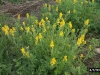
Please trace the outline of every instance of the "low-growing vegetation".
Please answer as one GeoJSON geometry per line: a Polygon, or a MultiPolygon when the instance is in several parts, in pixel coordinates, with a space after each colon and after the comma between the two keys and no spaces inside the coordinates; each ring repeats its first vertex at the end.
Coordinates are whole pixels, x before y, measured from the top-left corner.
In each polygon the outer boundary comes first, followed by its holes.
{"type": "MultiPolygon", "coordinates": [[[[96,34],[100,33],[99,26],[100,22],[96,19],[96,15],[100,15],[99,10],[97,10],[97,4],[94,0],[90,1],[82,0],[55,0],[55,5],[51,5],[46,3],[43,6],[40,11],[39,18],[38,18],[31,14],[27,13],[26,12],[26,17],[24,21],[20,21],[22,15],[18,14],[17,19],[15,19],[15,23],[13,25],[9,25],[11,24],[7,22],[4,23],[2,18],[0,18],[2,20],[0,26],[0,74],[3,75],[86,75],[84,74],[89,75],[89,70],[87,66],[83,63],[89,58],[91,58],[95,55],[94,51],[97,46],[99,46],[99,41],[95,38],[91,38],[93,39],[86,38],[86,35],[90,33],[94,35],[92,32],[94,28],[94,30],[96,34]]],[[[91,65],[94,67],[99,69],[100,65],[96,63],[97,64],[91,65]]],[[[92,75],[99,75],[99,73],[95,73],[92,75]]]]}

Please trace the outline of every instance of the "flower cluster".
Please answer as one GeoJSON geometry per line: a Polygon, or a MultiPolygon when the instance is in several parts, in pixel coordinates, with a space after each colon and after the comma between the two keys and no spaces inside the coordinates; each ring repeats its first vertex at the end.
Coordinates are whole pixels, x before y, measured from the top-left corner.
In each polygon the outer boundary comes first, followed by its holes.
{"type": "Polygon", "coordinates": [[[30,27],[26,27],[25,29],[27,33],[30,32],[30,27]]]}
{"type": "Polygon", "coordinates": [[[52,58],[50,63],[51,65],[52,66],[56,64],[56,59],[54,58],[52,58]]]}
{"type": "Polygon", "coordinates": [[[70,29],[72,29],[72,22],[71,21],[67,24],[69,24],[70,29]]]}
{"type": "Polygon", "coordinates": [[[13,27],[12,27],[9,32],[13,37],[14,35],[14,34],[16,31],[17,30],[13,27]]]}
{"type": "Polygon", "coordinates": [[[84,24],[87,25],[89,24],[89,19],[88,19],[84,21],[84,24]]]}
{"type": "Polygon", "coordinates": [[[20,49],[23,55],[24,56],[28,58],[29,56],[29,52],[27,52],[26,53],[25,48],[21,47],[23,48],[20,49]]]}
{"type": "Polygon", "coordinates": [[[52,40],[50,44],[50,46],[53,50],[54,46],[54,41],[52,40]]]}
{"type": "Polygon", "coordinates": [[[83,58],[85,56],[82,54],[80,54],[80,58],[83,58]]]}
{"type": "Polygon", "coordinates": [[[65,25],[65,21],[63,17],[62,18],[63,15],[61,11],[59,14],[59,19],[58,17],[57,22],[60,26],[60,28],[64,26],[65,25]]]}
{"type": "Polygon", "coordinates": [[[9,33],[9,28],[6,24],[3,28],[2,26],[2,30],[5,34],[6,35],[10,34],[9,33]]]}
{"type": "Polygon", "coordinates": [[[35,39],[35,43],[37,46],[38,43],[39,38],[40,40],[40,42],[43,37],[41,33],[39,33],[37,37],[35,39]]]}
{"type": "Polygon", "coordinates": [[[2,31],[6,34],[4,35],[9,35],[9,34],[13,36],[15,35],[13,34],[17,31],[16,30],[14,27],[10,28],[6,25],[5,24],[3,28],[2,26],[2,31]]]}
{"type": "Polygon", "coordinates": [[[65,55],[63,59],[63,61],[67,61],[68,59],[69,58],[65,55]]]}
{"type": "Polygon", "coordinates": [[[85,36],[84,34],[80,36],[77,41],[77,45],[79,46],[83,43],[84,44],[86,44],[86,41],[84,40],[85,36]]]}

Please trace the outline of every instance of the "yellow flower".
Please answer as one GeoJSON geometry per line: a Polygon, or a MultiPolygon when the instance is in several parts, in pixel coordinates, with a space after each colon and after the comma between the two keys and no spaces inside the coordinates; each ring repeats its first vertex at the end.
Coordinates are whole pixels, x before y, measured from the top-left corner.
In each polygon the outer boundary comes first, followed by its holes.
{"type": "Polygon", "coordinates": [[[23,55],[23,56],[28,57],[29,57],[29,52],[25,52],[25,49],[23,47],[20,49],[23,55]]]}
{"type": "Polygon", "coordinates": [[[60,12],[59,17],[61,19],[63,14],[61,13],[63,12],[60,12]]]}
{"type": "Polygon", "coordinates": [[[60,5],[61,4],[61,0],[59,0],[60,5]]]}
{"type": "Polygon", "coordinates": [[[83,33],[83,36],[82,34],[80,38],[78,38],[77,44],[79,47],[82,43],[85,44],[86,44],[86,41],[84,41],[85,35],[83,33]]]}
{"type": "Polygon", "coordinates": [[[42,39],[42,35],[43,34],[39,33],[38,38],[41,39],[42,39]]]}
{"type": "Polygon", "coordinates": [[[45,23],[44,19],[41,19],[40,23],[40,27],[41,25],[44,26],[45,24],[45,23]]]}
{"type": "Polygon", "coordinates": [[[56,0],[56,2],[59,2],[59,0],[56,0]]]}
{"type": "Polygon", "coordinates": [[[38,40],[38,36],[34,39],[36,40],[35,43],[37,46],[38,40]]]}
{"type": "Polygon", "coordinates": [[[25,29],[27,33],[30,31],[30,27],[26,27],[25,29]]]}
{"type": "Polygon", "coordinates": [[[56,12],[58,12],[58,5],[56,8],[56,12]]]}
{"type": "Polygon", "coordinates": [[[3,28],[2,26],[2,30],[5,34],[6,35],[10,34],[9,33],[9,28],[6,24],[3,28]]]}
{"type": "Polygon", "coordinates": [[[72,22],[71,21],[68,23],[70,28],[72,28],[72,22]]]}
{"type": "Polygon", "coordinates": [[[21,50],[22,54],[25,54],[25,49],[23,47],[19,50],[21,50]]]}
{"type": "Polygon", "coordinates": [[[64,35],[63,31],[61,31],[59,35],[62,36],[64,35]]]}
{"type": "Polygon", "coordinates": [[[46,20],[48,20],[48,17],[46,17],[46,20]]]}
{"type": "Polygon", "coordinates": [[[23,27],[21,25],[20,30],[23,30],[23,27]]]}
{"type": "Polygon", "coordinates": [[[2,27],[2,31],[5,31],[5,27],[2,27]]]}
{"type": "Polygon", "coordinates": [[[89,45],[89,49],[91,52],[92,49],[92,45],[89,45]]]}
{"type": "Polygon", "coordinates": [[[78,0],[74,0],[74,3],[78,2],[76,1],[78,0]]]}
{"type": "Polygon", "coordinates": [[[63,61],[67,61],[67,56],[64,56],[63,61]]]}
{"type": "Polygon", "coordinates": [[[53,50],[54,47],[54,44],[53,39],[50,44],[50,46],[53,50]]]}
{"type": "Polygon", "coordinates": [[[84,41],[85,35],[83,35],[85,34],[81,35],[81,37],[80,37],[82,41],[84,41]]]}
{"type": "Polygon", "coordinates": [[[4,25],[5,29],[9,30],[9,28],[6,24],[5,27],[4,25]]]}
{"type": "Polygon", "coordinates": [[[50,63],[51,65],[52,66],[56,64],[56,59],[54,58],[52,58],[50,63]]]}
{"type": "Polygon", "coordinates": [[[6,29],[5,31],[5,35],[8,35],[9,33],[6,29]]]}
{"type": "Polygon", "coordinates": [[[89,24],[89,19],[88,19],[84,21],[84,24],[87,25],[89,24]]]}
{"type": "Polygon", "coordinates": [[[85,3],[88,3],[88,1],[85,1],[85,3]]]}
{"type": "Polygon", "coordinates": [[[82,54],[80,54],[80,58],[83,58],[85,56],[82,54]]]}
{"type": "Polygon", "coordinates": [[[25,27],[25,21],[24,21],[22,23],[25,27]]]}
{"type": "Polygon", "coordinates": [[[75,32],[75,29],[72,29],[72,32],[75,32]]]}
{"type": "Polygon", "coordinates": [[[94,0],[91,1],[94,2],[94,0]]]}
{"type": "Polygon", "coordinates": [[[11,31],[9,31],[12,36],[14,36],[14,32],[16,32],[12,29],[9,30],[11,31]]]}
{"type": "Polygon", "coordinates": [[[80,46],[81,42],[82,44],[81,38],[78,38],[77,43],[78,46],[80,46]]]}
{"type": "Polygon", "coordinates": [[[43,6],[47,7],[47,3],[44,3],[43,6]]]}
{"type": "Polygon", "coordinates": [[[29,18],[29,13],[26,13],[26,17],[29,18]]]}
{"type": "Polygon", "coordinates": [[[9,30],[9,28],[6,24],[3,28],[2,26],[2,31],[9,30]]]}
{"type": "Polygon", "coordinates": [[[20,14],[18,14],[17,18],[20,20],[20,14]]]}
{"type": "Polygon", "coordinates": [[[38,40],[38,36],[34,39],[36,39],[37,42],[38,40]]]}
{"type": "Polygon", "coordinates": [[[12,28],[15,33],[16,30],[13,26],[12,28]]]}
{"type": "Polygon", "coordinates": [[[42,26],[41,22],[38,23],[39,27],[41,27],[42,26]]]}
{"type": "Polygon", "coordinates": [[[60,23],[60,27],[64,26],[65,25],[65,21],[62,17],[62,21],[60,23]]]}
{"type": "Polygon", "coordinates": [[[73,60],[76,59],[76,56],[73,56],[73,60]]]}

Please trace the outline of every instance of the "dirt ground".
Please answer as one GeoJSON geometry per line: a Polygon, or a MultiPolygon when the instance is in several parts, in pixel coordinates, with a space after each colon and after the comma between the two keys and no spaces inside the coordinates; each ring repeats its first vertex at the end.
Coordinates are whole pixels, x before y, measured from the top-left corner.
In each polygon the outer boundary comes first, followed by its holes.
{"type": "Polygon", "coordinates": [[[12,17],[15,17],[19,14],[21,14],[21,17],[24,17],[26,13],[32,13],[36,16],[38,16],[38,12],[41,8],[44,2],[42,1],[44,0],[36,0],[32,1],[28,1],[24,3],[18,4],[13,4],[9,2],[3,2],[5,3],[1,6],[0,7],[0,13],[3,13],[8,14],[12,17]]]}

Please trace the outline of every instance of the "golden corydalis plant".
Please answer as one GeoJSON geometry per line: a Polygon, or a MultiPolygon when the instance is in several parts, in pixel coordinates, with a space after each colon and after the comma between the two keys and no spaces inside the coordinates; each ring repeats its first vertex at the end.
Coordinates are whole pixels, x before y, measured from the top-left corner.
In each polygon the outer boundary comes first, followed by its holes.
{"type": "Polygon", "coordinates": [[[52,58],[50,63],[51,65],[52,66],[56,64],[56,59],[54,58],[52,58]]]}
{"type": "Polygon", "coordinates": [[[54,41],[52,40],[50,44],[50,46],[53,50],[54,46],[54,41]]]}
{"type": "Polygon", "coordinates": [[[9,33],[9,27],[6,25],[5,24],[3,28],[2,26],[2,30],[5,34],[6,35],[10,34],[9,33]]]}
{"type": "Polygon", "coordinates": [[[94,3],[94,0],[91,1],[94,3]]]}
{"type": "Polygon", "coordinates": [[[77,41],[77,45],[80,46],[82,44],[86,44],[86,41],[83,39],[85,39],[85,35],[83,35],[85,34],[81,35],[81,37],[79,37],[77,41]]]}
{"type": "Polygon", "coordinates": [[[29,52],[25,51],[25,48],[21,47],[23,48],[20,49],[23,55],[24,56],[28,58],[29,58],[29,52]]]}
{"type": "Polygon", "coordinates": [[[72,29],[72,23],[71,20],[68,24],[71,29],[72,29]]]}
{"type": "MultiPolygon", "coordinates": [[[[29,15],[29,18],[28,15],[21,25],[19,20],[16,21],[16,22],[13,29],[11,26],[7,26],[9,27],[3,26],[2,30],[3,34],[7,34],[6,35],[2,35],[2,33],[0,33],[2,36],[0,36],[1,40],[1,42],[0,47],[2,51],[4,46],[4,53],[7,49],[7,51],[11,49],[12,51],[13,49],[12,54],[15,54],[16,52],[16,57],[15,55],[14,59],[18,60],[15,64],[16,66],[16,64],[21,62],[22,63],[17,66],[18,68],[19,66],[20,70],[15,67],[14,68],[23,75],[23,74],[28,73],[29,75],[33,75],[33,73],[37,75],[40,74],[51,75],[71,75],[69,74],[78,75],[83,75],[87,73],[86,71],[86,67],[85,67],[83,62],[82,61],[86,59],[84,58],[88,58],[87,54],[84,55],[84,51],[83,47],[87,47],[88,45],[88,49],[89,53],[93,51],[91,50],[95,47],[92,48],[92,42],[90,46],[89,47],[90,41],[87,41],[87,45],[84,44],[86,44],[85,37],[86,32],[87,34],[88,29],[91,24],[87,19],[84,21],[85,17],[86,19],[87,17],[91,20],[93,19],[89,17],[84,15],[83,17],[82,10],[82,5],[80,0],[60,0],[62,1],[60,5],[60,3],[55,3],[58,5],[52,5],[50,11],[48,9],[48,5],[45,5],[43,10],[46,12],[42,13],[41,14],[42,17],[39,17],[39,19],[33,16],[29,15]],[[83,25],[84,25],[82,29],[78,33],[78,29],[73,27],[78,26],[78,24],[83,25]],[[76,7],[81,6],[81,10],[80,12],[80,8],[78,8],[76,7]],[[82,68],[83,71],[84,69],[84,72],[80,70],[82,68]],[[15,32],[13,33],[13,31],[17,31],[15,32]],[[14,34],[14,37],[12,37],[13,35],[14,34]],[[75,1],[75,3],[72,2],[75,1]],[[24,68],[28,67],[27,68],[27,69],[24,68]],[[68,71],[66,70],[69,69],[68,71]],[[43,17],[42,15],[43,13],[43,17]]],[[[85,3],[85,2],[86,1],[82,2],[85,3]]]]}
{"type": "Polygon", "coordinates": [[[89,19],[88,19],[84,21],[84,24],[87,25],[89,24],[89,19]]]}
{"type": "Polygon", "coordinates": [[[65,55],[63,58],[63,61],[67,61],[68,59],[69,58],[65,55]]]}
{"type": "Polygon", "coordinates": [[[15,35],[13,34],[17,31],[16,30],[13,26],[13,28],[9,30],[9,33],[13,36],[15,35]]]}

